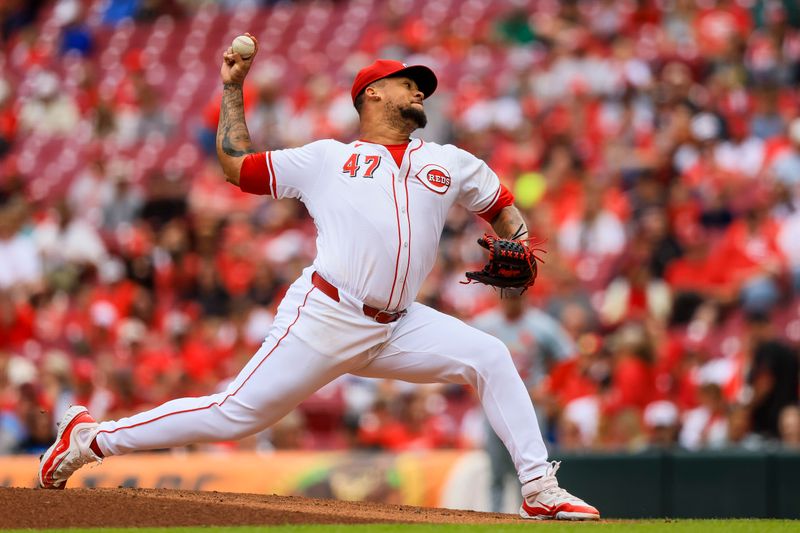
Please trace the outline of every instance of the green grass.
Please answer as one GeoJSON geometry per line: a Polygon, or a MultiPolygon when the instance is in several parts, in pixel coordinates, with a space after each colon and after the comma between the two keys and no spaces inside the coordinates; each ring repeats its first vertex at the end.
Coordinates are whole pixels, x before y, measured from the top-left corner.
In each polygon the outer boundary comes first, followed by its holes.
{"type": "Polygon", "coordinates": [[[682,533],[691,532],[714,533],[768,533],[797,532],[800,528],[800,522],[785,520],[663,520],[615,521],[591,523],[529,522],[517,524],[479,525],[429,525],[425,524],[407,525],[392,524],[344,525],[315,525],[263,527],[253,526],[225,527],[137,528],[87,528],[34,530],[30,529],[5,531],[24,532],[61,533],[189,533],[199,531],[206,533],[390,533],[505,533],[530,532],[535,528],[548,533],[566,533],[591,531],[637,533],[682,533]]]}

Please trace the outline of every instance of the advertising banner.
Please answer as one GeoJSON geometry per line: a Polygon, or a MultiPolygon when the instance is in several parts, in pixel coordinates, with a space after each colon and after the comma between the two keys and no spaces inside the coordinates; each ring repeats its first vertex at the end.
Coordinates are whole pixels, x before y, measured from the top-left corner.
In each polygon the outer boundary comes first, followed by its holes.
{"type": "MultiPolygon", "coordinates": [[[[204,453],[147,453],[108,458],[102,465],[87,465],[70,478],[69,487],[138,487],[306,496],[356,501],[369,501],[424,506],[439,506],[478,510],[486,507],[487,477],[487,462],[482,452],[446,451],[395,454],[375,453],[282,451],[264,454],[252,452],[204,453]]],[[[0,486],[31,487],[35,486],[38,458],[31,456],[0,456],[0,486]]]]}

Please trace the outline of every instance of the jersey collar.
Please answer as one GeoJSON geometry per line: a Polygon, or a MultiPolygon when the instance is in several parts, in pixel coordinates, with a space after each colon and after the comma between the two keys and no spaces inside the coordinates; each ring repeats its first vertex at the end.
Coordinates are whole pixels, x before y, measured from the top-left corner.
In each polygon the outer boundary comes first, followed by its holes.
{"type": "Polygon", "coordinates": [[[356,144],[360,143],[369,144],[383,146],[390,149],[395,148],[400,148],[409,146],[415,139],[409,139],[407,142],[398,144],[392,144],[388,145],[369,141],[361,139],[353,142],[356,144]]]}

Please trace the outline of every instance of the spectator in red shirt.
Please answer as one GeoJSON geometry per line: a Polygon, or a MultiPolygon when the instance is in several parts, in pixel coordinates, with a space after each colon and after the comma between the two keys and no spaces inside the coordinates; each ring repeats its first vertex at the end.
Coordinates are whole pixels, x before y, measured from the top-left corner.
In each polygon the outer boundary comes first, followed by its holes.
{"type": "Polygon", "coordinates": [[[779,224],[770,216],[769,209],[771,202],[768,191],[764,189],[751,189],[748,193],[748,201],[743,218],[732,223],[723,235],[719,246],[710,259],[713,270],[720,280],[730,291],[740,296],[745,312],[768,312],[777,302],[779,298],[778,278],[786,273],[786,261],[779,247],[777,239],[780,228],[779,224]]]}
{"type": "Polygon", "coordinates": [[[709,260],[710,250],[710,241],[706,231],[698,224],[681,227],[679,234],[680,242],[683,248],[683,255],[669,263],[665,271],[665,279],[674,292],[694,292],[706,295],[714,295],[716,290],[715,273],[709,260]]]}
{"type": "Polygon", "coordinates": [[[12,94],[10,85],[4,80],[0,80],[0,158],[4,157],[10,149],[16,134],[17,124],[17,115],[14,107],[14,99],[12,94]]]}
{"type": "Polygon", "coordinates": [[[722,57],[729,53],[731,48],[743,40],[749,35],[752,25],[752,20],[748,10],[732,0],[717,0],[709,7],[705,7],[709,3],[704,3],[704,8],[699,13],[694,23],[695,36],[698,44],[704,55],[713,59],[722,57]]]}
{"type": "Polygon", "coordinates": [[[634,408],[640,411],[654,399],[655,387],[654,371],[652,366],[654,354],[652,342],[644,326],[639,323],[631,322],[622,326],[614,336],[614,364],[611,377],[611,385],[605,406],[606,412],[613,413],[624,408],[634,408]]]}
{"type": "Polygon", "coordinates": [[[423,388],[402,393],[395,399],[399,401],[388,403],[383,399],[378,401],[370,412],[361,417],[359,431],[359,440],[365,445],[394,451],[411,450],[426,450],[445,447],[451,447],[455,444],[456,428],[449,425],[444,417],[430,411],[429,396],[423,388]],[[396,409],[392,409],[393,404],[396,409]]]}

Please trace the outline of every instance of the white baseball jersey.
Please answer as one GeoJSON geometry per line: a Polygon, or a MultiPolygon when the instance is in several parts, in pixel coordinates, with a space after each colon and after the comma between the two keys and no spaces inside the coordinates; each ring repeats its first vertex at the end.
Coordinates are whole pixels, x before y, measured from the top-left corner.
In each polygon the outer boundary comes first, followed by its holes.
{"type": "Polygon", "coordinates": [[[441,145],[414,139],[407,148],[399,168],[386,146],[362,141],[345,144],[331,139],[314,142],[299,148],[274,151],[266,153],[269,193],[276,198],[296,197],[304,202],[318,229],[317,252],[313,267],[329,282],[372,307],[394,311],[405,309],[414,301],[421,285],[433,266],[448,210],[456,203],[477,214],[489,211],[499,198],[500,184],[498,177],[483,161],[452,145],[441,145]]]}

